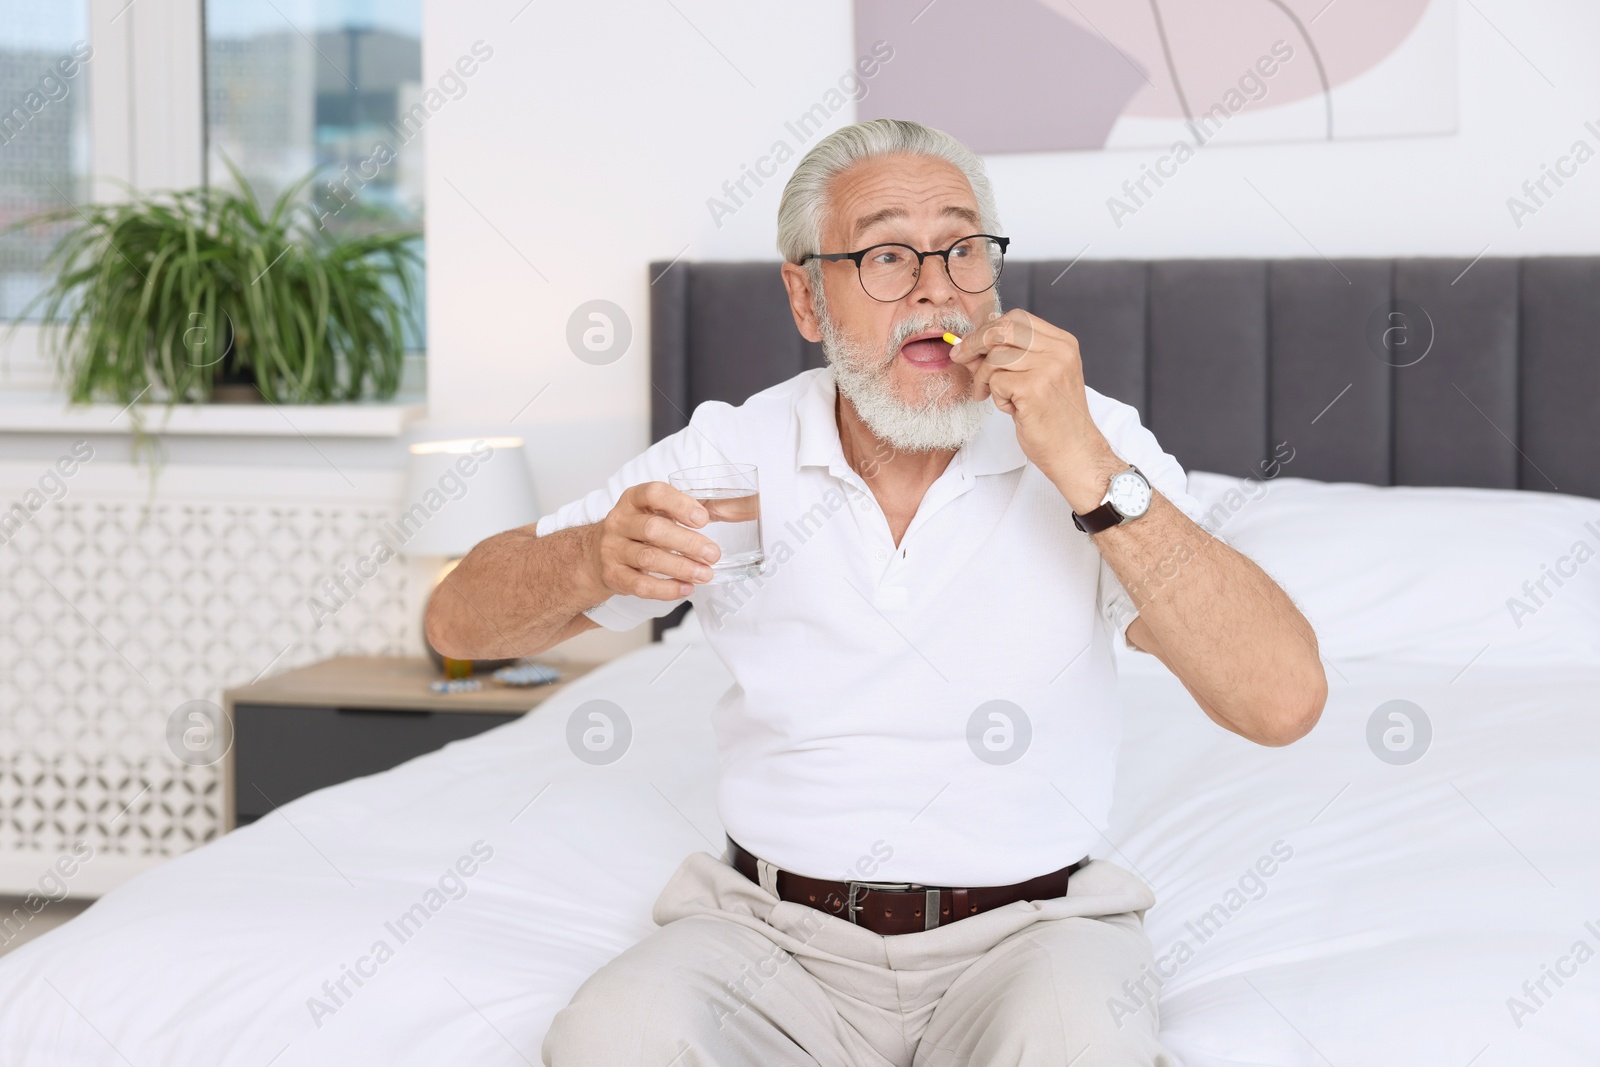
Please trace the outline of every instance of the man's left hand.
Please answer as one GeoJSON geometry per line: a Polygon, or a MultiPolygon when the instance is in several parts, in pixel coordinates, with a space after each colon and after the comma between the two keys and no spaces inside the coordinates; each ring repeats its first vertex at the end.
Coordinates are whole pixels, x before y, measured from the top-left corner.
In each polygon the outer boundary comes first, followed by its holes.
{"type": "Polygon", "coordinates": [[[1100,504],[1111,476],[1125,467],[1089,415],[1079,346],[1075,336],[1018,308],[992,318],[953,347],[949,357],[974,373],[972,398],[979,401],[992,396],[997,407],[1014,418],[1018,442],[1026,456],[1060,489],[1074,510],[1082,514],[1100,504]]]}

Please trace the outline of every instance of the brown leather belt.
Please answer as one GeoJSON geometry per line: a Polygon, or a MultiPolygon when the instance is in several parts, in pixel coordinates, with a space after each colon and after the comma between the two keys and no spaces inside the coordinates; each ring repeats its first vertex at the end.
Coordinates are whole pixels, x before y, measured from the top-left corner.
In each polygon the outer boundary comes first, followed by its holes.
{"type": "MultiPolygon", "coordinates": [[[[1066,895],[1070,875],[1089,863],[1087,856],[1071,866],[1008,886],[957,888],[925,886],[905,883],[843,882],[811,878],[780,870],[774,875],[778,898],[807,905],[881,935],[895,935],[924,931],[1022,900],[1048,899],[1066,895]]],[[[727,848],[733,868],[760,885],[758,858],[729,839],[727,848]]]]}

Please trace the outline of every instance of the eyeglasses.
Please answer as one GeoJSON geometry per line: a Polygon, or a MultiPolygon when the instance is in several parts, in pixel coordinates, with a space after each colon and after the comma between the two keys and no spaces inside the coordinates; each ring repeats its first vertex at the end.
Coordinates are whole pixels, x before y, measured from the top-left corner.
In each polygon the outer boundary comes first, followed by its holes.
{"type": "Polygon", "coordinates": [[[808,254],[799,260],[802,265],[812,259],[834,262],[848,259],[855,263],[862,286],[869,296],[881,302],[894,302],[902,299],[914,290],[918,282],[923,262],[929,256],[942,258],[951,281],[961,291],[974,294],[984,292],[994,286],[1002,272],[1005,252],[1010,238],[978,234],[959,239],[944,250],[920,251],[901,243],[878,244],[856,252],[825,254],[808,254]]]}

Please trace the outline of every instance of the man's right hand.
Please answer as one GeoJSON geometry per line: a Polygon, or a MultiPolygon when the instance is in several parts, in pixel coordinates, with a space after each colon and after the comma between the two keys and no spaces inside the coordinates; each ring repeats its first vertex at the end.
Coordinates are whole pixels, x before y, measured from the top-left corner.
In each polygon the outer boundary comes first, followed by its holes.
{"type": "Polygon", "coordinates": [[[693,593],[693,583],[708,583],[714,574],[710,565],[721,556],[715,541],[695,530],[709,522],[709,515],[702,503],[665,482],[656,481],[637,484],[626,490],[604,520],[595,525],[589,548],[591,570],[606,593],[662,600],[676,600],[693,593]]]}

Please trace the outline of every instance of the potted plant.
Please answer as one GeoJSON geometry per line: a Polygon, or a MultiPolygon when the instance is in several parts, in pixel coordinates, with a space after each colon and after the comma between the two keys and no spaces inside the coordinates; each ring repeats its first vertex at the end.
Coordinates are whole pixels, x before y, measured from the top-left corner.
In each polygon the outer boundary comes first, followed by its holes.
{"type": "Polygon", "coordinates": [[[238,171],[230,166],[238,191],[211,187],[151,194],[132,193],[128,202],[87,205],[35,216],[18,225],[49,221],[76,223],[55,245],[46,264],[51,280],[29,307],[40,307],[46,346],[58,363],[71,401],[108,400],[131,406],[141,401],[182,403],[246,399],[303,404],[392,397],[400,384],[406,314],[420,262],[414,230],[329,234],[313,206],[299,198],[311,175],[285,190],[266,213],[238,171]]]}

